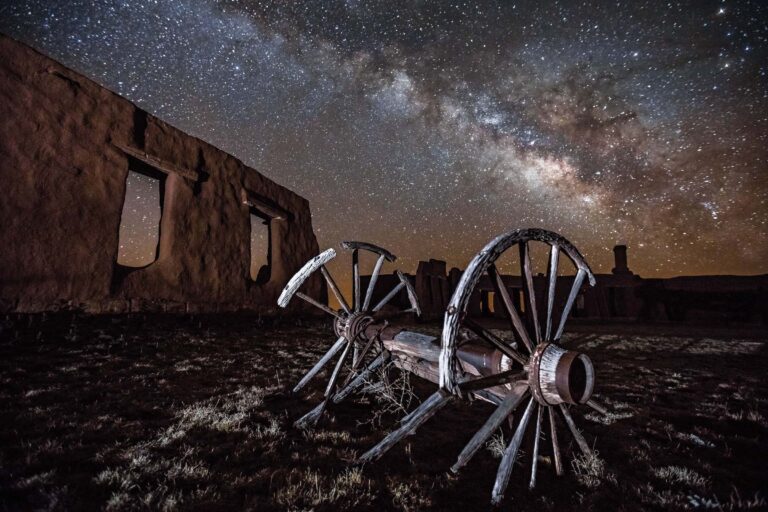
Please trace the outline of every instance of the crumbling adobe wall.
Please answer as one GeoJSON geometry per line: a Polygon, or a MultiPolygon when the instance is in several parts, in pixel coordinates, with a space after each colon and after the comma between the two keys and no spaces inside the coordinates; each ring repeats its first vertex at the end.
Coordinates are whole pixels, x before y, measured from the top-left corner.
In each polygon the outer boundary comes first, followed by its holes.
{"type": "MultiPolygon", "coordinates": [[[[213,311],[245,308],[272,311],[282,286],[303,263],[318,253],[307,200],[267,179],[232,156],[153,117],[121,97],[11,38],[0,35],[0,288],[0,311],[41,311],[65,307],[83,308],[90,311],[119,311],[150,309],[181,311],[213,311]],[[158,258],[151,265],[125,273],[117,266],[118,236],[130,156],[143,156],[161,163],[166,176],[158,258]],[[272,245],[271,278],[265,284],[256,284],[249,276],[249,208],[243,198],[253,197],[284,214],[282,220],[271,220],[272,245]]],[[[309,282],[309,293],[324,294],[322,284],[318,277],[309,282]]]]}

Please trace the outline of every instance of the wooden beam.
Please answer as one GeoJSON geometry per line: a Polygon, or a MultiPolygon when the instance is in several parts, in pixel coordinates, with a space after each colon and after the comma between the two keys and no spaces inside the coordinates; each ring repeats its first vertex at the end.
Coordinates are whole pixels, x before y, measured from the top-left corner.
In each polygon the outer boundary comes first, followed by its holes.
{"type": "Polygon", "coordinates": [[[246,198],[244,202],[247,205],[258,210],[270,218],[270,220],[277,220],[284,221],[290,217],[290,213],[286,210],[274,204],[270,204],[267,200],[251,192],[246,191],[246,198]]]}
{"type": "Polygon", "coordinates": [[[147,164],[152,167],[166,174],[176,174],[193,181],[197,181],[200,177],[199,172],[179,167],[172,163],[161,159],[160,158],[149,154],[137,148],[121,144],[115,143],[114,145],[123,152],[128,155],[147,164]]]}

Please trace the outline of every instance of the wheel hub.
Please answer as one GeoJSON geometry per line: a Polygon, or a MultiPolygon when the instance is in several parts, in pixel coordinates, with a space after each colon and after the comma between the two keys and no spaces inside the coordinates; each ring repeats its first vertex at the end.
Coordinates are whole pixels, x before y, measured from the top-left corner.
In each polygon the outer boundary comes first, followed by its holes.
{"type": "Polygon", "coordinates": [[[356,312],[345,317],[337,318],[334,323],[334,330],[337,336],[343,336],[350,342],[356,339],[359,334],[365,330],[365,328],[373,322],[373,318],[367,314],[362,312],[356,312]]]}
{"type": "Polygon", "coordinates": [[[547,405],[554,405],[562,403],[575,404],[585,404],[590,398],[594,388],[594,367],[589,357],[582,353],[565,349],[553,343],[542,343],[536,347],[529,363],[529,384],[533,395],[540,404],[547,405]]]}

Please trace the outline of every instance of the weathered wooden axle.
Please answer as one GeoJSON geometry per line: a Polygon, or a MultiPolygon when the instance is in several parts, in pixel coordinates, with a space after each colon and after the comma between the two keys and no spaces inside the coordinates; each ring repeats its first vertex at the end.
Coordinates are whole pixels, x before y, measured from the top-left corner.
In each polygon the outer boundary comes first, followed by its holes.
{"type": "Polygon", "coordinates": [[[451,469],[457,473],[526,398],[526,408],[502,457],[492,495],[492,502],[497,505],[501,501],[528,424],[535,411],[536,416],[530,487],[535,486],[543,418],[546,410],[556,473],[562,475],[563,467],[557,435],[555,410],[559,411],[583,454],[591,454],[588,443],[576,427],[569,410],[570,406],[585,404],[604,414],[606,409],[591,398],[596,378],[592,362],[586,354],[564,348],[560,343],[566,320],[585,279],[594,286],[594,276],[579,252],[563,237],[545,230],[525,229],[510,232],[495,238],[476,255],[463,274],[446,310],[441,339],[392,325],[380,317],[380,310],[405,288],[411,307],[403,311],[419,314],[419,306],[411,282],[398,270],[399,283],[375,305],[371,306],[374,289],[384,261],[395,261],[395,256],[376,245],[358,242],[342,242],[342,248],[352,251],[353,302],[348,304],[325,266],[337,254],[330,248],[308,262],[289,282],[277,302],[284,308],[295,295],[334,316],[335,343],[293,389],[297,393],[331,360],[340,353],[325,390],[324,400],[295,423],[301,428],[317,422],[329,404],[341,402],[371,379],[382,364],[389,363],[438,385],[438,390],[400,421],[400,426],[360,457],[359,462],[373,461],[410,434],[452,400],[478,398],[492,403],[497,407],[483,426],[469,441],[451,469]],[[509,321],[512,336],[498,335],[467,316],[466,311],[470,296],[485,272],[489,276],[509,321]],[[523,316],[517,310],[494,262],[512,246],[518,246],[525,303],[523,316]],[[549,245],[546,308],[537,308],[529,246],[533,241],[549,245]],[[342,308],[336,311],[298,290],[314,271],[321,272],[342,308]],[[576,273],[566,301],[561,308],[555,308],[555,295],[560,253],[565,253],[575,266],[576,273]],[[360,288],[359,250],[375,253],[377,259],[364,298],[360,288]],[[340,380],[345,362],[349,360],[345,378],[340,380]],[[559,321],[554,323],[555,309],[560,310],[559,321]]]}

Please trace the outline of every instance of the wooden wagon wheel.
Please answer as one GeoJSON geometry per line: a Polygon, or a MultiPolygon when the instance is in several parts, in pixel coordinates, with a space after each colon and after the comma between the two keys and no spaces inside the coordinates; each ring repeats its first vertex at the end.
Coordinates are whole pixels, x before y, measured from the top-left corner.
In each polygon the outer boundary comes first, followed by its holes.
{"type": "Polygon", "coordinates": [[[364,343],[360,334],[376,319],[377,315],[404,287],[411,307],[401,311],[421,314],[412,284],[402,272],[396,271],[399,282],[382,298],[374,304],[372,300],[384,261],[394,262],[397,256],[378,246],[363,242],[346,241],[341,243],[342,248],[352,252],[352,306],[345,298],[325,265],[337,255],[334,249],[328,249],[308,262],[291,278],[278,299],[278,306],[285,307],[295,295],[334,317],[334,329],[338,339],[320,359],[304,376],[293,389],[294,393],[300,391],[337,353],[341,352],[325,389],[324,400],[294,424],[299,427],[316,424],[331,400],[337,402],[342,398],[337,395],[338,385],[345,362],[352,351],[351,366],[341,386],[341,393],[353,388],[352,384],[368,375],[385,360],[382,353],[373,358],[369,357],[379,351],[380,347],[376,346],[373,338],[364,343]],[[299,291],[310,275],[319,270],[342,308],[335,311],[325,304],[299,291]],[[364,296],[361,289],[359,259],[361,249],[374,254],[378,257],[364,296]]]}
{"type": "Polygon", "coordinates": [[[561,474],[563,470],[555,422],[555,408],[559,410],[579,447],[586,454],[591,453],[589,446],[575,425],[567,406],[585,403],[604,414],[606,410],[591,399],[594,382],[594,371],[590,359],[584,354],[564,349],[558,345],[568,316],[585,279],[594,286],[594,276],[581,255],[566,239],[554,233],[538,229],[524,229],[507,233],[492,240],[473,258],[461,278],[446,310],[439,355],[438,390],[402,420],[400,426],[358,459],[362,464],[380,457],[396,444],[411,434],[451,400],[475,397],[493,402],[498,406],[480,430],[468,441],[451,470],[457,472],[465,465],[496,430],[527,400],[526,406],[500,464],[492,495],[492,502],[497,505],[501,502],[526,430],[532,416],[536,416],[530,488],[535,486],[538,456],[544,413],[548,416],[556,473],[561,474]],[[471,297],[486,272],[503,304],[513,335],[507,338],[498,336],[467,317],[466,310],[471,297]],[[521,272],[527,314],[523,318],[517,311],[495,263],[502,254],[515,245],[520,250],[521,272]],[[550,247],[545,314],[538,314],[530,257],[530,243],[544,243],[550,247]],[[555,324],[555,303],[559,256],[562,251],[571,259],[577,270],[564,305],[555,324]],[[482,365],[492,371],[479,376],[468,371],[475,364],[472,353],[465,353],[465,346],[478,351],[477,340],[489,345],[502,353],[501,365],[482,365]]]}
{"type": "Polygon", "coordinates": [[[338,403],[360,386],[373,369],[389,359],[397,366],[439,385],[438,390],[402,419],[399,426],[357,460],[361,463],[372,462],[414,432],[449,402],[456,399],[479,398],[496,404],[496,409],[463,449],[452,469],[457,473],[505,421],[511,422],[512,412],[528,401],[502,457],[492,495],[494,505],[501,502],[531,417],[536,416],[530,486],[535,487],[542,426],[547,415],[555,469],[559,476],[563,471],[555,418],[558,410],[581,451],[589,456],[591,449],[576,427],[569,411],[570,406],[585,404],[606,415],[606,410],[591,398],[594,385],[594,371],[591,360],[584,354],[561,347],[560,340],[568,317],[585,280],[594,285],[594,276],[581,255],[571,243],[555,233],[538,229],[524,229],[507,233],[494,239],[475,256],[460,279],[446,310],[441,339],[389,325],[375,314],[403,288],[407,290],[411,307],[405,311],[419,311],[413,288],[402,273],[397,272],[400,282],[375,306],[370,305],[384,260],[394,261],[394,256],[378,247],[356,242],[344,242],[341,246],[353,252],[353,307],[348,305],[324,265],[336,255],[332,248],[311,260],[290,280],[278,302],[284,308],[294,294],[335,317],[334,325],[338,340],[293,390],[299,391],[337,352],[342,351],[326,388],[324,401],[295,423],[300,426],[316,422],[330,401],[338,403]],[[467,306],[485,273],[504,307],[512,336],[499,336],[467,317],[467,306]],[[499,257],[513,246],[519,248],[525,314],[518,312],[496,264],[499,257]],[[298,291],[310,274],[321,271],[342,306],[338,312],[298,291]],[[536,243],[549,246],[548,273],[542,307],[538,307],[531,262],[531,246],[536,243]],[[575,266],[576,274],[570,281],[567,297],[560,308],[556,298],[560,253],[565,254],[575,266]],[[360,285],[358,250],[367,250],[379,256],[364,298],[360,285]],[[343,364],[350,351],[357,352],[345,381],[337,391],[336,383],[343,364]]]}
{"type": "Polygon", "coordinates": [[[493,504],[500,503],[509,480],[518,451],[531,417],[535,416],[535,432],[531,466],[530,487],[535,487],[543,419],[546,413],[548,419],[555,469],[559,476],[563,470],[554,412],[559,410],[579,447],[586,454],[590,453],[589,445],[574,424],[567,405],[586,404],[605,414],[605,409],[590,398],[594,383],[594,371],[590,359],[584,354],[563,349],[559,344],[567,320],[585,279],[594,287],[594,275],[578,250],[564,238],[552,232],[539,229],[522,229],[503,234],[490,242],[474,257],[463,274],[446,310],[442,335],[440,359],[440,386],[443,393],[461,396],[465,393],[494,385],[514,385],[518,391],[499,403],[496,410],[467,445],[452,468],[455,473],[467,463],[477,450],[527,398],[527,404],[513,435],[502,457],[492,495],[493,504]],[[473,379],[465,375],[457,355],[457,347],[467,334],[476,336],[493,346],[519,365],[504,372],[473,379]],[[499,337],[467,317],[466,311],[472,293],[486,273],[500,301],[509,324],[512,337],[499,337]],[[513,247],[518,247],[520,256],[520,273],[525,304],[525,315],[518,312],[496,265],[500,256],[513,247]],[[538,305],[533,283],[530,247],[535,243],[546,244],[549,248],[548,274],[546,280],[546,304],[538,305]],[[560,253],[565,254],[575,265],[576,271],[565,303],[557,315],[555,304],[560,253]]]}

